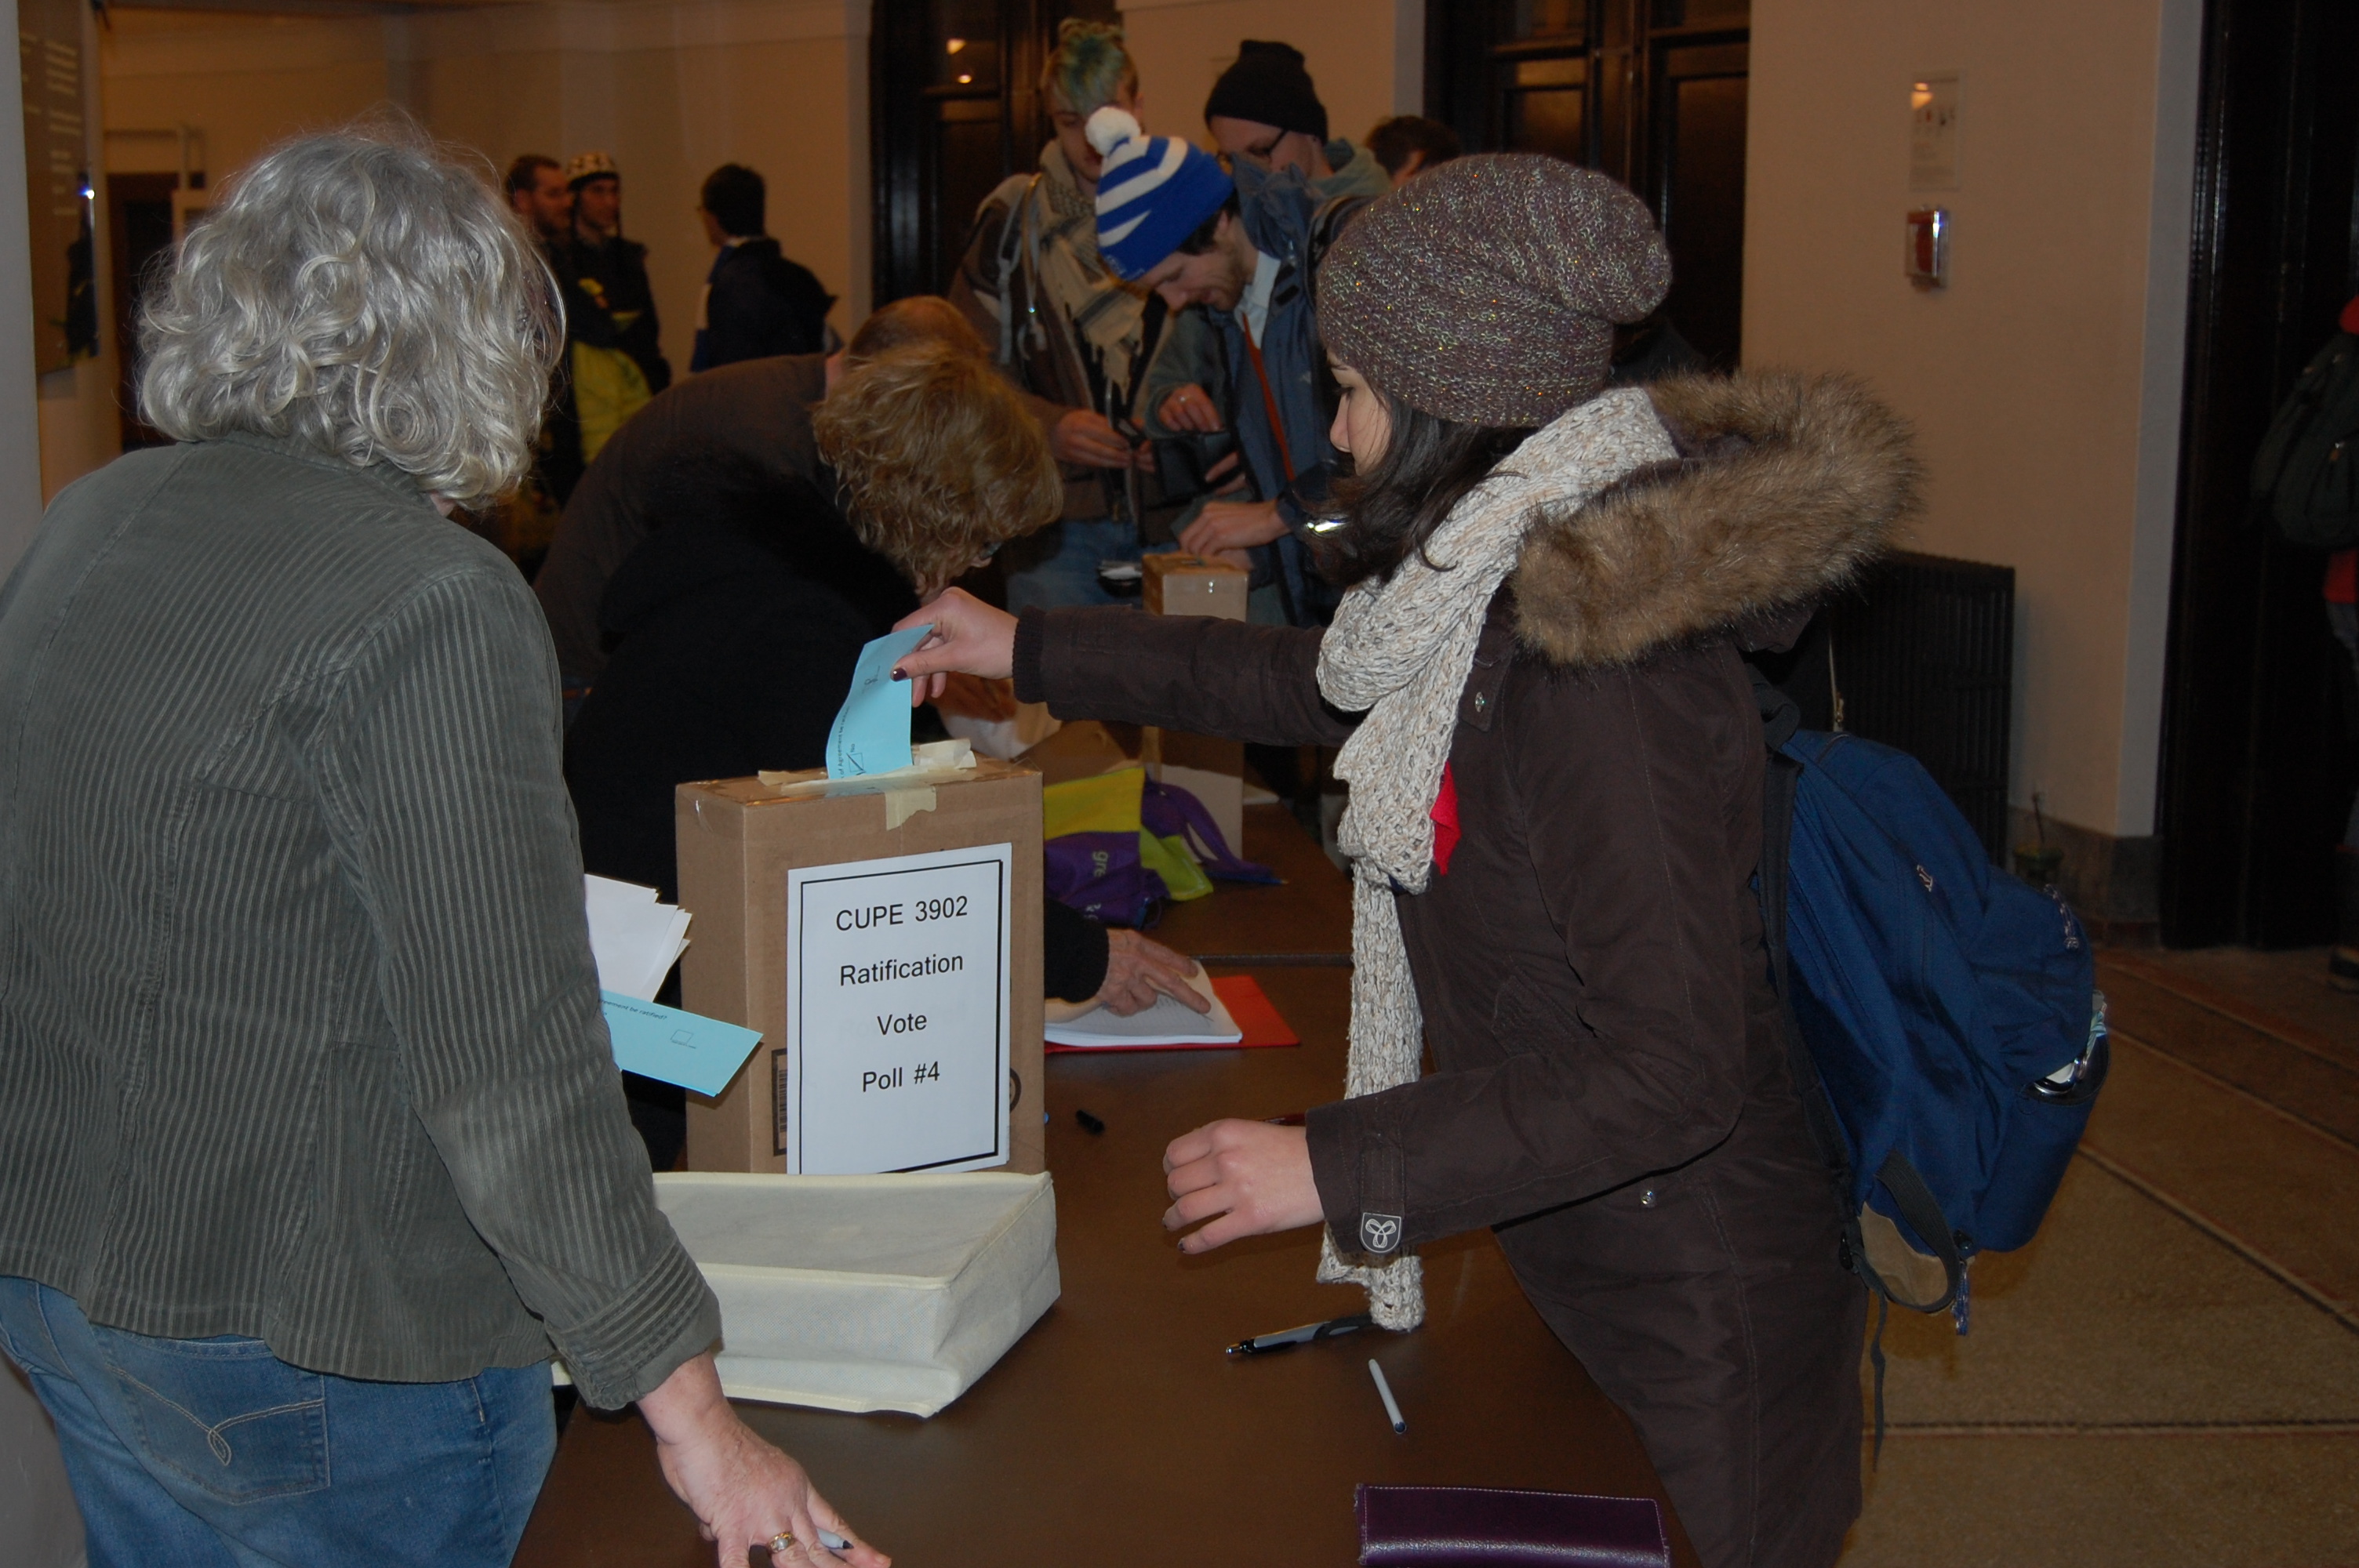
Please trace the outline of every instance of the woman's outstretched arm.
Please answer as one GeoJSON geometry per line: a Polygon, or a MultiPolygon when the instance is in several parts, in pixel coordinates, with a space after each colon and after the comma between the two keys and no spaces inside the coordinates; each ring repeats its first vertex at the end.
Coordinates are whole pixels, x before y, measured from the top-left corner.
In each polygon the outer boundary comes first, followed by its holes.
{"type": "Polygon", "coordinates": [[[917,684],[913,700],[928,700],[942,675],[955,671],[994,677],[1014,676],[1019,699],[1045,702],[1060,719],[1118,719],[1266,744],[1339,744],[1350,736],[1357,718],[1329,707],[1319,694],[1315,674],[1322,633],[1317,630],[1257,625],[1207,617],[1151,615],[1121,608],[1027,611],[1019,620],[953,588],[903,621],[903,626],[932,623],[937,630],[899,668],[917,684]]]}

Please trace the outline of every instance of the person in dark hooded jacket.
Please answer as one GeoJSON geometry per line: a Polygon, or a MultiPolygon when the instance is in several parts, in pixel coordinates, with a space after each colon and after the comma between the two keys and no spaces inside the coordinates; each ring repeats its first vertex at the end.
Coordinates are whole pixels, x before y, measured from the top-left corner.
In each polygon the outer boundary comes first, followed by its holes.
{"type": "MultiPolygon", "coordinates": [[[[1060,610],[1010,618],[951,592],[916,613],[936,630],[902,665],[921,696],[940,671],[1014,675],[1018,695],[1067,718],[1121,718],[1273,744],[1334,743],[1352,798],[1338,836],[1354,871],[1354,959],[1347,1098],[1310,1110],[1306,1128],[1215,1120],[1168,1146],[1166,1223],[1190,1254],[1297,1226],[1323,1227],[1321,1279],[1363,1283],[1380,1325],[1407,1329],[1423,1318],[1419,1245],[1489,1226],[1536,1310],[1634,1422],[1702,1561],[1712,1568],[1827,1568],[1860,1508],[1860,1351],[1866,1292],[1839,1262],[1842,1208],[1794,1093],[1754,878],[1762,853],[1767,745],[1741,652],[1778,642],[1877,550],[1913,497],[1916,469],[1901,423],[1851,383],[1787,376],[1691,377],[1608,390],[1613,324],[1643,319],[1669,289],[1669,259],[1645,206],[1604,177],[1536,155],[1484,155],[1457,160],[1376,203],[1339,238],[1321,274],[1320,322],[1343,395],[1332,435],[1357,466],[1328,569],[1353,584],[1326,630],[1060,610]]],[[[1518,1390],[1462,1390],[1467,1400],[1524,1398],[1518,1390]]]]}

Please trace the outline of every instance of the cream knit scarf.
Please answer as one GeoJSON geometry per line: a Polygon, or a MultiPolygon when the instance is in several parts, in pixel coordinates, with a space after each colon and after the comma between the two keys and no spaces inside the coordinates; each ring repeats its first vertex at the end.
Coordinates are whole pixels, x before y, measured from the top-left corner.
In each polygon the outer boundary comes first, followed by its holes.
{"type": "MultiPolygon", "coordinates": [[[[1103,375],[1125,407],[1143,334],[1147,291],[1114,275],[1097,249],[1094,199],[1083,193],[1060,144],[1051,141],[1042,153],[1038,192],[1047,211],[1033,214],[1037,279],[1081,339],[1098,352],[1103,375]]],[[[1089,384],[1085,371],[1077,385],[1086,395],[1089,384]]]]}
{"type": "MultiPolygon", "coordinates": [[[[1645,393],[1626,389],[1596,396],[1534,435],[1453,510],[1423,552],[1442,570],[1412,553],[1386,583],[1364,582],[1346,595],[1324,640],[1317,672],[1321,693],[1334,707],[1365,713],[1333,767],[1351,789],[1338,839],[1354,872],[1353,971],[1346,1095],[1354,1098],[1396,1087],[1419,1076],[1423,1025],[1401,933],[1395,894],[1425,892],[1431,877],[1434,829],[1430,816],[1489,603],[1517,558],[1527,531],[1544,514],[1570,513],[1599,491],[1637,469],[1677,456],[1645,393]]],[[[1325,1238],[1317,1279],[1363,1284],[1377,1323],[1397,1331],[1415,1327],[1424,1315],[1419,1261],[1412,1253],[1364,1267],[1345,1263],[1325,1238]]]]}

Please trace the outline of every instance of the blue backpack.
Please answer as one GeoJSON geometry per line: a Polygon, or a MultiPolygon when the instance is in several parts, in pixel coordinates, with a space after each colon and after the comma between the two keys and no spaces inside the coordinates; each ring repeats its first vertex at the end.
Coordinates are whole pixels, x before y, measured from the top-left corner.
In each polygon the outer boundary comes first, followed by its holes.
{"type": "MultiPolygon", "coordinates": [[[[1779,987],[1788,1001],[1791,1074],[1837,1187],[1846,1224],[1844,1261],[1880,1296],[1879,1316],[1893,1303],[1925,1312],[1951,1309],[1962,1334],[1967,1328],[1967,1264],[1978,1250],[2020,1248],[2035,1234],[2080,1138],[2108,1065],[2103,996],[2094,989],[2093,954],[2076,915],[2054,891],[2040,892],[1989,864],[1984,846],[1954,806],[1913,757],[1854,736],[1796,730],[1792,706],[1764,683],[1759,687],[1772,751],[1760,893],[1779,987]],[[1929,1279],[1938,1260],[1942,1289],[1908,1285],[1908,1275],[1929,1279]]],[[[1880,1433],[1882,1365],[1875,1356],[1880,1433]]]]}

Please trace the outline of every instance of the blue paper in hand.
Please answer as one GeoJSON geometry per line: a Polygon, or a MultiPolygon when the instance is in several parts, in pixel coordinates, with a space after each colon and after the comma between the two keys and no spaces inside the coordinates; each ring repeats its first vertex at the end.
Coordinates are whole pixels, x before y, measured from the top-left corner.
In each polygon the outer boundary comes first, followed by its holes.
{"type": "Polygon", "coordinates": [[[827,773],[833,780],[908,768],[911,763],[911,707],[908,685],[892,679],[892,668],[932,630],[930,624],[888,633],[865,644],[858,659],[849,692],[831,727],[826,750],[827,773]]]}
{"type": "Polygon", "coordinates": [[[624,1070],[674,1084],[708,1097],[719,1096],[761,1038],[759,1032],[606,990],[601,994],[616,1065],[624,1070]]]}

